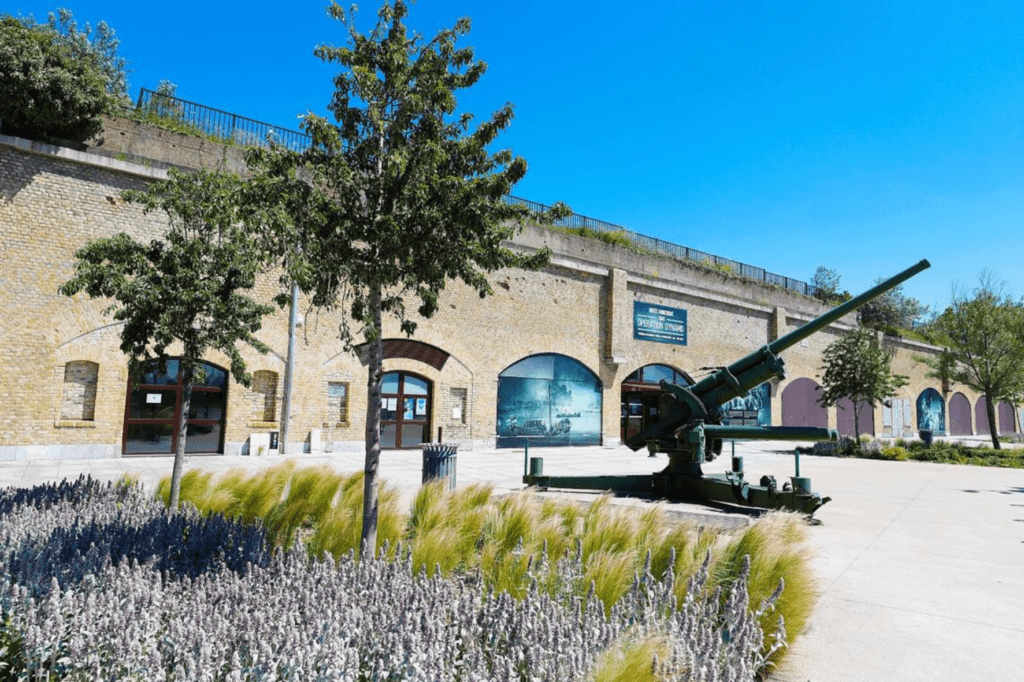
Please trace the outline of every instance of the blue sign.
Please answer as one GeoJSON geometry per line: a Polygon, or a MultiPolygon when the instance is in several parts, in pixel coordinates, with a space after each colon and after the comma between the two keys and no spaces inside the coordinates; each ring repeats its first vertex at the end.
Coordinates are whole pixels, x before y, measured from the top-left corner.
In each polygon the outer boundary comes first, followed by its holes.
{"type": "Polygon", "coordinates": [[[687,311],[683,309],[672,308],[664,306],[634,301],[634,339],[681,345],[687,345],[687,311]]]}

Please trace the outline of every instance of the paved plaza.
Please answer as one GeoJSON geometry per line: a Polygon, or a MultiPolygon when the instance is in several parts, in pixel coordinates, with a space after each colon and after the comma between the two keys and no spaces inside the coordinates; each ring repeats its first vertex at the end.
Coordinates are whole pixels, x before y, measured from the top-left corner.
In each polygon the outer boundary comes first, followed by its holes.
{"type": "MultiPolygon", "coordinates": [[[[815,514],[822,523],[808,528],[809,545],[822,593],[806,632],[795,642],[782,668],[771,676],[777,682],[911,682],[1020,682],[1024,671],[1024,471],[916,462],[895,462],[802,456],[800,473],[811,478],[815,490],[834,499],[815,514]]],[[[0,461],[0,486],[26,486],[88,474],[101,479],[116,479],[129,473],[150,489],[171,470],[172,458],[156,457],[110,460],[0,461]]],[[[551,475],[649,473],[664,466],[665,458],[652,459],[622,447],[536,448],[529,455],[544,458],[544,472],[551,475]]],[[[460,451],[457,462],[458,484],[488,482],[500,493],[522,489],[523,450],[460,451]]],[[[782,480],[793,472],[792,443],[757,442],[736,444],[751,480],[770,473],[782,480]]],[[[421,479],[419,451],[384,451],[380,474],[410,501],[421,479]]],[[[210,457],[190,457],[185,467],[219,471],[237,468],[253,470],[284,461],[285,457],[210,457]]],[[[733,526],[748,523],[749,516],[700,505],[669,504],[669,511],[710,525],[733,526]]],[[[363,453],[330,453],[292,457],[301,466],[329,465],[344,473],[361,469],[363,453]]],[[[707,472],[724,471],[728,457],[705,466],[707,472]]],[[[577,492],[567,496],[584,501],[595,496],[577,492]]],[[[617,500],[629,504],[646,504],[637,500],[617,500]]]]}

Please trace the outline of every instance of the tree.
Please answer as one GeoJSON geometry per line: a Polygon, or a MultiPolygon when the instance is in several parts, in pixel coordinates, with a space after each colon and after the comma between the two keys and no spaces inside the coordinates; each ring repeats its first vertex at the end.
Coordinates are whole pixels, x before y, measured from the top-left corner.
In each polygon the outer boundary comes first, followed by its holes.
{"type": "Polygon", "coordinates": [[[853,403],[855,434],[859,440],[859,409],[864,402],[874,407],[879,402],[889,406],[888,398],[895,394],[896,390],[908,383],[908,377],[891,373],[890,355],[879,343],[875,332],[862,327],[849,332],[828,346],[823,354],[822,394],[817,401],[825,407],[834,406],[845,397],[853,403]]]}
{"type": "MultiPolygon", "coordinates": [[[[859,319],[860,323],[871,328],[891,333],[899,329],[911,329],[920,321],[929,315],[929,307],[916,298],[906,295],[901,284],[862,306],[859,312],[859,319]]],[[[882,282],[883,278],[877,278],[875,284],[882,282]]]]}
{"type": "Polygon", "coordinates": [[[992,442],[995,449],[1000,449],[995,405],[1004,400],[1014,402],[1024,391],[1024,308],[1005,292],[1005,286],[988,273],[982,273],[978,287],[969,294],[958,288],[954,288],[951,303],[929,326],[929,333],[944,350],[938,357],[917,357],[931,368],[929,375],[950,382],[961,383],[985,395],[992,442]]]}
{"type": "Polygon", "coordinates": [[[456,115],[456,91],[473,86],[487,69],[468,47],[456,47],[456,40],[470,31],[467,18],[427,40],[406,30],[407,4],[399,0],[383,4],[372,32],[363,35],[355,28],[355,17],[333,2],[327,11],[347,29],[347,46],[317,46],[315,56],[342,67],[329,108],[336,123],[308,114],[302,125],[314,143],[302,153],[276,146],[249,149],[246,156],[252,172],[250,209],[265,226],[271,248],[282,260],[285,286],[297,283],[315,307],[344,307],[350,321],[340,322],[340,336],[349,349],[357,342],[365,343],[368,359],[363,541],[370,552],[376,549],[383,319],[391,315],[406,335],[415,333],[416,322],[406,309],[406,297],[415,296],[419,316],[429,319],[438,309],[438,297],[449,280],[461,280],[483,297],[492,292],[485,273],[503,268],[540,268],[547,262],[547,251],[524,256],[501,246],[529,219],[554,219],[568,214],[561,204],[548,216],[508,203],[505,197],[526,172],[526,162],[507,150],[488,151],[498,134],[509,125],[514,112],[508,103],[471,131],[472,115],[456,115]]]}
{"type": "Polygon", "coordinates": [[[104,311],[123,323],[120,349],[129,356],[129,373],[136,382],[144,365],[153,359],[165,366],[168,348],[177,340],[183,347],[180,370],[183,374],[182,403],[171,483],[170,508],[177,509],[192,389],[200,377],[202,356],[213,348],[230,357],[230,374],[246,387],[252,382],[236,344],[242,341],[263,354],[268,348],[254,336],[260,329],[263,316],[273,311],[273,306],[260,304],[243,293],[250,290],[267,262],[238,221],[237,201],[238,179],[229,174],[202,172],[192,175],[171,170],[169,180],[155,182],[145,191],[124,191],[124,199],[141,204],[146,212],[163,209],[169,217],[170,227],[163,239],[155,239],[145,246],[124,233],[95,240],[76,252],[75,276],[59,288],[68,297],[83,291],[90,296],[108,298],[117,301],[104,311]]]}
{"type": "Polygon", "coordinates": [[[810,283],[815,289],[813,296],[828,305],[834,306],[852,298],[848,291],[840,291],[841,274],[836,270],[825,266],[820,266],[816,269],[810,283]]]}
{"type": "Polygon", "coordinates": [[[98,132],[102,125],[101,115],[110,112],[127,103],[125,63],[116,53],[119,42],[113,30],[103,21],[94,30],[87,24],[80,31],[69,10],[60,9],[57,16],[51,13],[47,24],[36,24],[32,18],[18,18],[8,15],[0,16],[0,115],[4,133],[39,139],[61,138],[83,140],[98,132]]]}

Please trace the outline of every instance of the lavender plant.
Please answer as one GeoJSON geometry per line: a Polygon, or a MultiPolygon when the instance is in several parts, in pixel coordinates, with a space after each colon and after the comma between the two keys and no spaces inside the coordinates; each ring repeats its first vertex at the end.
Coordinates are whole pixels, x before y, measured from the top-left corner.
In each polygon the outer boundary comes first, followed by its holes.
{"type": "MultiPolygon", "coordinates": [[[[684,601],[676,599],[674,555],[660,580],[652,575],[650,557],[626,594],[607,612],[593,589],[580,591],[585,576],[582,542],[552,565],[544,551],[527,569],[529,589],[522,600],[486,587],[478,572],[445,578],[441,571],[414,570],[411,549],[401,547],[356,561],[353,554],[312,559],[303,547],[266,553],[260,527],[186,513],[179,524],[132,486],[103,486],[83,478],[78,483],[29,491],[0,491],[0,679],[181,680],[503,681],[594,680],[605,654],[627,641],[668,641],[652,670],[663,680],[751,680],[766,659],[759,617],[771,607],[779,592],[750,612],[744,572],[727,590],[707,590],[708,562],[690,580],[684,601]],[[32,560],[32,551],[44,552],[48,561],[32,560]],[[558,575],[556,589],[546,588],[552,575],[558,575]]],[[[775,646],[784,646],[785,633],[781,627],[769,637],[775,646]]]]}

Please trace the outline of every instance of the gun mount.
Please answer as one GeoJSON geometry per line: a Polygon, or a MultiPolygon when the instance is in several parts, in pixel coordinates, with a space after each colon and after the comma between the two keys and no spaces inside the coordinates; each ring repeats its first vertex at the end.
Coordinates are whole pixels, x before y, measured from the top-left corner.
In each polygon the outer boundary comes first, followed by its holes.
{"type": "Polygon", "coordinates": [[[807,441],[836,440],[835,430],[813,427],[737,426],[727,424],[722,407],[768,380],[785,378],[784,363],[779,354],[929,267],[927,259],[922,261],[729,365],[720,368],[692,386],[683,386],[661,381],[661,420],[626,440],[625,444],[634,451],[646,447],[652,455],[663,451],[670,460],[665,470],[649,475],[619,476],[547,476],[542,473],[542,461],[531,462],[531,472],[523,477],[524,483],[541,487],[604,490],[627,493],[642,493],[678,501],[715,501],[765,508],[786,508],[811,515],[830,499],[811,492],[810,478],[800,477],[798,459],[795,476],[780,489],[773,476],[763,476],[756,487],[744,480],[742,457],[734,457],[731,469],[723,474],[704,474],[700,465],[712,461],[721,453],[723,439],[751,439],[807,441]]]}

